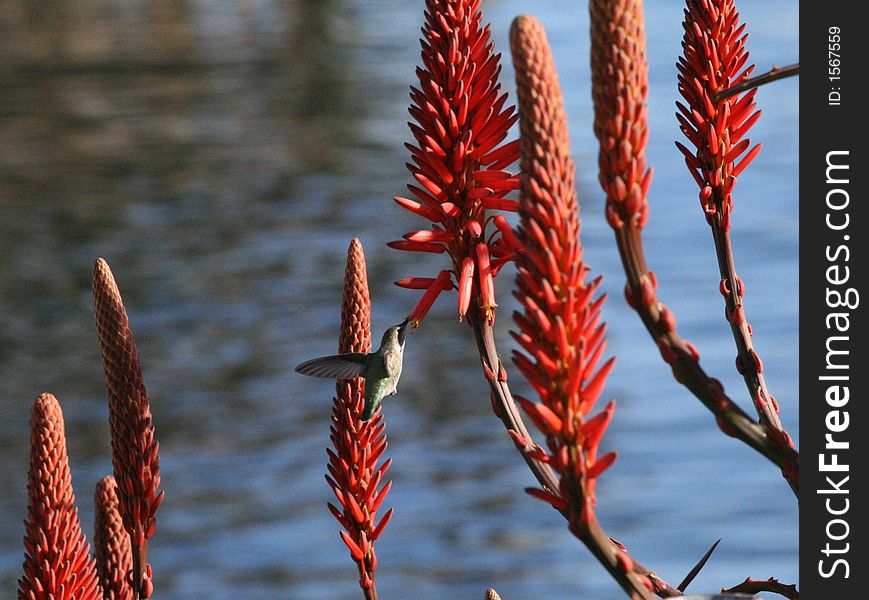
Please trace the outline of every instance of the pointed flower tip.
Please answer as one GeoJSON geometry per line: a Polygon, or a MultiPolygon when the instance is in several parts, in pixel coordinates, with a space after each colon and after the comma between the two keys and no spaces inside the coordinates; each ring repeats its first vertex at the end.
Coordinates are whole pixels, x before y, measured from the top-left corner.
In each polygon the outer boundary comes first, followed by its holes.
{"type": "Polygon", "coordinates": [[[114,477],[106,476],[97,484],[94,500],[95,511],[94,534],[94,552],[98,575],[106,600],[133,600],[132,589],[128,582],[127,575],[132,568],[132,553],[129,535],[124,530],[121,516],[118,509],[119,505],[114,477]]]}
{"type": "Polygon", "coordinates": [[[341,327],[338,346],[339,353],[351,352],[358,353],[366,353],[371,351],[370,317],[370,299],[368,287],[367,268],[363,247],[358,238],[354,238],[350,243],[348,248],[344,278],[344,285],[342,294],[341,327]]]}
{"type": "Polygon", "coordinates": [[[98,600],[102,597],[97,579],[95,564],[89,553],[89,547],[82,531],[75,504],[67,453],[62,410],[56,398],[45,392],[34,400],[30,416],[30,461],[28,475],[28,513],[25,523],[25,546],[24,575],[19,581],[19,598],[74,597],[83,600],[98,600]]]}
{"type": "Polygon", "coordinates": [[[493,588],[489,588],[486,593],[484,600],[501,600],[500,596],[493,588]]]}
{"type": "Polygon", "coordinates": [[[121,295],[111,271],[106,263],[98,260],[95,266],[93,288],[93,301],[97,332],[102,352],[111,424],[114,475],[119,484],[120,509],[125,528],[143,548],[155,529],[155,513],[159,503],[160,472],[158,450],[148,397],[133,335],[121,295]]]}
{"type": "Polygon", "coordinates": [[[746,66],[749,56],[746,43],[745,25],[741,23],[733,0],[711,0],[700,2],[689,0],[684,22],[683,54],[679,61],[679,90],[687,105],[677,103],[680,112],[677,116],[683,133],[697,150],[695,155],[680,145],[680,149],[685,155],[689,171],[702,189],[708,182],[716,190],[715,199],[722,206],[704,207],[708,214],[713,207],[727,217],[734,180],[748,165],[756,155],[754,148],[744,156],[749,144],[744,137],[760,116],[753,112],[756,89],[718,101],[711,100],[721,91],[747,77],[753,69],[753,65],[746,66]],[[735,163],[744,154],[742,161],[735,163]]]}
{"type": "Polygon", "coordinates": [[[511,31],[517,31],[533,27],[541,26],[539,21],[532,15],[523,13],[516,16],[511,23],[511,31]]]}
{"type": "Polygon", "coordinates": [[[31,422],[41,425],[48,424],[55,426],[63,427],[63,422],[62,411],[56,397],[50,393],[44,392],[37,397],[34,402],[31,409],[31,422]]]}
{"type": "Polygon", "coordinates": [[[102,258],[98,258],[95,262],[93,272],[93,281],[94,287],[98,286],[107,290],[112,295],[117,295],[117,286],[114,275],[111,268],[106,260],[102,258]]]}

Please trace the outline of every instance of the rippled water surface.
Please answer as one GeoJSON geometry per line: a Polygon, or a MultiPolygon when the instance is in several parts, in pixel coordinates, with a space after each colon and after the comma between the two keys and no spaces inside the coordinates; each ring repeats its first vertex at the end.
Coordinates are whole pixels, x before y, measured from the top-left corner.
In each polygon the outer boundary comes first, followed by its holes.
{"type": "MultiPolygon", "coordinates": [[[[355,572],[324,504],[331,495],[323,479],[332,385],[293,374],[295,363],[335,350],[344,255],[350,238],[360,236],[368,256],[376,332],[404,316],[417,296],[390,284],[397,277],[433,273],[441,262],[388,250],[383,244],[420,223],[389,200],[406,184],[407,94],[417,60],[422,0],[48,1],[7,0],[0,6],[0,597],[13,598],[21,564],[30,401],[43,390],[57,394],[65,413],[74,480],[85,525],[90,530],[93,485],[111,469],[102,367],[89,304],[92,260],[104,255],[114,268],[137,336],[158,433],[166,494],[151,552],[159,599],[359,598],[355,572]]],[[[621,458],[599,485],[599,515],[607,530],[662,576],[676,584],[716,538],[722,545],[692,588],[710,591],[753,577],[797,578],[797,507],[786,485],[767,461],[719,432],[709,414],[672,377],[621,294],[623,280],[596,182],[596,150],[591,128],[586,8],[574,0],[491,0],[483,4],[503,53],[511,17],[531,10],[548,26],[568,103],[583,207],[586,259],[605,279],[611,352],[619,357],[607,391],[619,404],[606,442],[621,458]]],[[[620,598],[619,590],[567,531],[560,517],[520,491],[533,480],[493,415],[468,330],[454,322],[453,302],[444,300],[409,343],[400,394],[386,405],[394,486],[385,504],[397,510],[378,547],[382,598],[481,598],[488,584],[508,598],[620,598]]],[[[650,159],[656,170],[647,240],[650,262],[662,283],[661,296],[679,317],[681,332],[701,349],[705,364],[750,411],[721,306],[710,236],[696,200],[696,189],[674,147],[675,58],[679,50],[681,2],[654,0],[647,3],[652,85],[650,159]]],[[[797,432],[797,81],[788,79],[759,92],[764,114],[754,135],[765,149],[736,188],[735,243],[757,344],[787,427],[797,432]]],[[[761,68],[791,62],[797,55],[797,3],[784,0],[742,1],[754,59],[761,68]]],[[[499,278],[501,352],[508,353],[511,271],[499,278]]]]}

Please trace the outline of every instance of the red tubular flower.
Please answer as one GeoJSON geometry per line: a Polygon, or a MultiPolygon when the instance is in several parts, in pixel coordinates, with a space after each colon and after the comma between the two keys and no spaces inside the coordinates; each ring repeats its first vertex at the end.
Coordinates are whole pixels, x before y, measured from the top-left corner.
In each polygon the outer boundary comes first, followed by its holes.
{"type": "MultiPolygon", "coordinates": [[[[736,365],[754,402],[761,423],[773,444],[783,451],[793,451],[793,442],[780,423],[778,403],[768,390],[763,372],[763,364],[753,345],[751,324],[747,320],[744,303],[745,285],[737,274],[730,236],[730,226],[733,203],[732,193],[738,176],[759,153],[760,144],[753,146],[745,136],[761,115],[754,101],[756,89],[722,98],[718,93],[748,78],[755,66],[746,66],[749,58],[745,45],[748,36],[740,19],[733,0],[688,0],[684,19],[683,56],[678,59],[679,91],[688,104],[677,103],[679,126],[695,150],[691,150],[677,142],[690,172],[700,188],[700,201],[712,230],[721,278],[719,289],[725,300],[725,315],[730,324],[737,349],[736,365]]],[[[799,469],[796,457],[789,455],[781,464],[782,473],[794,490],[798,489],[799,469]]]]}
{"type": "Polygon", "coordinates": [[[511,333],[524,352],[514,351],[515,363],[540,396],[540,404],[516,398],[546,436],[550,463],[560,475],[562,491],[572,514],[569,519],[588,521],[593,518],[594,480],[608,464],[598,466],[598,444],[608,419],[586,420],[614,363],[611,359],[598,369],[605,345],[604,329],[599,313],[604,297],[594,298],[600,279],[588,280],[579,237],[580,225],[566,119],[557,76],[543,27],[533,17],[519,17],[510,29],[521,116],[522,181],[518,235],[525,251],[517,254],[517,296],[524,310],[514,316],[519,329],[511,333]]]}
{"type": "Polygon", "coordinates": [[[129,535],[125,531],[120,513],[115,480],[113,476],[105,476],[97,485],[94,499],[95,513],[94,536],[94,548],[97,570],[104,600],[133,600],[133,593],[129,581],[129,574],[132,568],[132,554],[129,535]]]}
{"type": "Polygon", "coordinates": [[[30,418],[30,461],[28,475],[28,515],[25,521],[25,550],[24,575],[19,581],[18,600],[101,600],[103,596],[98,581],[96,567],[80,524],[73,491],[66,447],[63,416],[57,400],[50,394],[44,394],[35,399],[30,418]]]}
{"type": "MultiPolygon", "coordinates": [[[[334,449],[327,450],[329,458],[327,480],[338,501],[338,506],[329,503],[329,509],[344,529],[340,534],[359,570],[361,587],[367,599],[377,598],[374,578],[377,562],[374,546],[393,514],[392,508],[377,521],[378,511],[391,486],[391,482],[382,483],[392,461],[378,462],[387,446],[384,422],[379,407],[370,420],[361,420],[364,407],[365,381],[361,378],[338,381],[332,412],[331,441],[334,449]]],[[[362,246],[358,239],[353,239],[348,250],[342,302],[342,321],[339,342],[339,352],[367,353],[371,351],[370,304],[365,260],[362,246]]]]}
{"type": "MultiPolygon", "coordinates": [[[[396,249],[435,253],[446,252],[450,255],[455,287],[459,289],[459,317],[464,317],[473,303],[491,323],[494,318],[495,297],[491,279],[505,262],[512,258],[515,249],[502,240],[496,227],[493,236],[486,236],[490,210],[517,211],[518,203],[504,197],[519,186],[519,178],[506,170],[518,157],[518,142],[503,143],[517,117],[512,106],[505,107],[507,95],[499,93],[500,55],[493,54],[489,25],[482,26],[481,0],[427,0],[422,45],[422,67],[417,70],[419,87],[411,87],[410,127],[416,143],[407,145],[413,161],[407,165],[417,184],[407,186],[416,199],[396,198],[397,204],[432,222],[432,228],[411,233],[389,245],[396,249]],[[481,243],[487,247],[485,251],[477,249],[481,243]]],[[[451,289],[438,277],[412,313],[413,324],[417,327],[440,291],[451,289]]]]}
{"type": "Polygon", "coordinates": [[[679,90],[687,105],[677,102],[679,126],[695,150],[676,142],[685,157],[688,168],[701,190],[700,199],[709,221],[717,214],[719,226],[725,230],[729,229],[733,187],[737,177],[758,154],[761,145],[749,149],[750,141],[744,136],[761,115],[754,101],[756,89],[716,101],[717,93],[749,77],[755,65],[746,66],[749,54],[745,47],[747,36],[733,0],[688,0],[684,21],[683,56],[678,60],[679,90]]]}
{"type": "Polygon", "coordinates": [[[149,598],[153,591],[151,568],[147,561],[147,545],[156,528],[155,514],[163,499],[164,491],[159,491],[160,475],[158,451],[159,445],[155,439],[150,407],[134,339],[120,293],[108,264],[102,258],[95,262],[93,277],[93,299],[97,330],[102,352],[108,396],[114,475],[118,485],[119,508],[125,529],[131,538],[134,591],[134,597],[149,598]]]}
{"type": "Polygon", "coordinates": [[[517,237],[524,250],[516,254],[517,274],[517,297],[524,309],[513,316],[519,329],[511,333],[523,351],[514,351],[514,362],[538,394],[541,402],[515,397],[546,438],[546,449],[539,448],[534,457],[550,465],[558,475],[558,490],[529,488],[527,492],[565,514],[571,531],[585,544],[632,598],[652,598],[653,584],[646,574],[635,572],[633,563],[605,534],[594,516],[596,479],[617,459],[614,451],[599,457],[599,444],[615,408],[611,401],[602,413],[589,417],[614,363],[612,359],[600,364],[605,348],[605,327],[599,319],[604,296],[594,298],[601,278],[588,281],[579,235],[580,225],[566,115],[557,75],[543,26],[533,18],[521,15],[514,21],[510,36],[519,99],[522,179],[517,237]]]}

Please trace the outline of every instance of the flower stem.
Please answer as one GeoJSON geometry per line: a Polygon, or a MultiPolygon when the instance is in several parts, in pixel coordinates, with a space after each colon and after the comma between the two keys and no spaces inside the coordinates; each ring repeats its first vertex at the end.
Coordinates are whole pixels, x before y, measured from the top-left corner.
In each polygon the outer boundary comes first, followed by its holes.
{"type": "Polygon", "coordinates": [[[799,593],[795,584],[784,584],[773,578],[766,580],[753,580],[749,578],[741,583],[731,588],[725,589],[721,593],[737,593],[756,594],[762,592],[771,592],[792,600],[799,600],[799,593]]]}
{"type": "MultiPolygon", "coordinates": [[[[524,446],[517,443],[517,448],[542,488],[555,495],[560,495],[557,475],[547,464],[530,456],[534,444],[511,393],[507,380],[507,374],[499,357],[491,325],[488,320],[472,310],[467,314],[467,319],[474,333],[485,375],[492,393],[493,408],[508,431],[512,431],[525,441],[524,446]]],[[[625,573],[615,556],[621,551],[614,541],[606,535],[597,521],[593,520],[588,524],[577,528],[578,536],[631,597],[650,598],[654,596],[642,582],[641,578],[648,578],[659,597],[670,597],[682,595],[677,589],[658,578],[649,570],[631,559],[634,568],[625,573]]],[[[567,511],[559,511],[563,516],[567,517],[567,511]]]]}
{"type": "MultiPolygon", "coordinates": [[[[649,333],[656,342],[670,365],[677,380],[689,389],[714,415],[725,432],[739,439],[760,453],[781,469],[791,468],[799,472],[799,455],[794,448],[775,443],[766,430],[726,395],[718,382],[708,376],[699,363],[699,359],[674,328],[662,327],[664,306],[659,302],[653,285],[649,283],[649,274],[644,255],[641,231],[632,223],[628,223],[615,231],[617,244],[628,281],[628,288],[632,296],[638,300],[633,305],[649,333]],[[645,292],[645,300],[639,300],[645,292]]],[[[788,480],[794,493],[798,493],[798,478],[788,480]]]]}
{"type": "Polygon", "coordinates": [[[784,67],[773,66],[769,71],[760,75],[746,79],[739,83],[718,92],[712,100],[717,103],[727,98],[777,80],[794,76],[799,74],[799,63],[795,63],[784,67]]]}
{"type": "MultiPolygon", "coordinates": [[[[737,274],[729,229],[719,224],[720,216],[715,216],[712,228],[721,277],[727,284],[729,291],[724,297],[731,327],[738,352],[739,366],[750,394],[754,400],[762,424],[774,432],[780,443],[785,443],[789,439],[783,429],[773,400],[766,386],[762,365],[753,346],[750,327],[744,312],[743,285],[737,274]]],[[[793,485],[799,485],[797,480],[793,485]]]]}

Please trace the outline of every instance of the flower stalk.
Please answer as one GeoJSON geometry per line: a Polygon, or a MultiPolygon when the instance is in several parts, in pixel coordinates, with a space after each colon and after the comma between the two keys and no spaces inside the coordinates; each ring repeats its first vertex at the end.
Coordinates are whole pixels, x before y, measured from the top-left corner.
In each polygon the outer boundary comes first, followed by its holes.
{"type": "Polygon", "coordinates": [[[95,561],[89,553],[90,548],[82,531],[75,502],[67,454],[63,416],[59,403],[52,394],[43,394],[34,401],[30,416],[30,463],[28,473],[28,515],[25,521],[25,549],[24,574],[18,581],[18,600],[101,600],[103,596],[99,583],[95,561]]]}
{"type": "MultiPolygon", "coordinates": [[[[725,316],[730,325],[737,348],[736,367],[743,377],[760,419],[760,423],[773,444],[785,451],[793,450],[794,444],[779,420],[779,404],[767,389],[763,363],[753,344],[751,326],[746,315],[744,298],[746,286],[737,273],[730,235],[734,188],[738,177],[760,152],[761,144],[752,146],[746,135],[762,114],[754,102],[756,88],[717,99],[718,93],[748,80],[755,67],[748,64],[749,54],[745,46],[747,36],[733,0],[687,0],[684,23],[683,53],[678,62],[680,92],[686,103],[677,102],[679,124],[693,150],[678,142],[677,146],[684,155],[687,167],[700,188],[700,202],[712,231],[721,278],[719,289],[725,301],[725,316]]],[[[798,462],[792,458],[781,463],[782,474],[796,493],[799,483],[798,462]]]]}
{"type": "Polygon", "coordinates": [[[627,302],[637,313],[677,380],[690,390],[715,416],[719,427],[728,435],[738,438],[781,468],[798,463],[798,455],[794,449],[777,443],[762,425],[749,416],[726,394],[720,381],[709,376],[700,366],[698,348],[678,335],[675,314],[657,297],[658,277],[648,268],[644,252],[642,231],[649,217],[648,195],[653,171],[646,163],[645,148],[648,137],[647,113],[648,73],[642,0],[590,0],[592,85],[595,114],[594,130],[599,142],[599,179],[606,196],[606,218],[613,230],[627,280],[625,294],[627,302]]]}
{"type": "Polygon", "coordinates": [[[156,512],[163,500],[164,492],[160,490],[159,444],[156,440],[149,403],[134,338],[120,292],[108,264],[102,259],[97,259],[93,274],[93,298],[96,326],[101,348],[108,395],[114,477],[116,481],[120,516],[131,541],[133,598],[150,598],[154,588],[151,566],[147,563],[148,541],[156,530],[156,512]]]}
{"type": "Polygon", "coordinates": [[[518,90],[521,136],[522,178],[517,236],[524,251],[517,254],[517,297],[524,310],[513,314],[517,329],[511,332],[522,351],[514,351],[513,361],[538,394],[540,402],[516,397],[527,414],[546,438],[546,449],[539,448],[536,455],[554,470],[558,478],[558,491],[531,488],[527,491],[565,514],[571,532],[583,542],[632,598],[652,598],[654,587],[649,578],[636,574],[632,559],[606,536],[594,515],[596,479],[615,462],[616,453],[599,454],[599,444],[614,412],[614,401],[592,418],[591,414],[613,365],[613,359],[602,362],[605,346],[605,326],[599,319],[605,296],[595,297],[601,279],[587,280],[589,269],[584,262],[580,237],[580,221],[564,104],[555,67],[543,27],[532,17],[520,16],[513,23],[510,38],[518,90]]]}
{"type": "Polygon", "coordinates": [[[129,578],[132,568],[132,557],[130,537],[124,528],[120,512],[115,479],[111,476],[106,476],[97,484],[94,499],[95,514],[94,533],[94,548],[97,571],[102,588],[104,600],[132,600],[133,592],[129,578]]]}
{"type": "Polygon", "coordinates": [[[407,166],[415,181],[408,188],[414,198],[396,197],[395,201],[405,209],[431,222],[431,228],[414,231],[387,245],[400,250],[449,255],[451,265],[433,278],[412,278],[397,280],[397,286],[426,290],[410,315],[413,326],[418,326],[440,293],[453,288],[458,290],[457,315],[461,320],[478,311],[489,322],[494,322],[496,302],[493,280],[503,265],[512,259],[515,249],[497,226],[491,227],[495,211],[516,212],[517,201],[505,197],[520,186],[518,177],[506,170],[518,157],[518,142],[504,142],[517,118],[514,107],[507,105],[507,93],[502,93],[498,78],[501,71],[500,54],[494,54],[490,26],[482,23],[481,0],[426,0],[425,20],[421,42],[423,64],[417,70],[418,86],[411,86],[410,127],[415,142],[406,144],[412,158],[407,166]]]}
{"type": "MultiPolygon", "coordinates": [[[[384,420],[379,407],[370,419],[363,420],[365,388],[365,380],[361,378],[337,381],[337,392],[333,404],[330,433],[333,448],[327,450],[329,458],[326,479],[339,504],[328,503],[329,510],[344,529],[339,533],[359,571],[359,584],[367,600],[376,600],[375,572],[378,564],[374,546],[392,517],[393,509],[388,510],[378,521],[378,512],[391,486],[391,481],[383,483],[392,460],[378,463],[387,446],[384,420]]],[[[353,239],[348,250],[343,293],[339,353],[371,353],[370,301],[365,260],[362,246],[358,239],[353,239]]]]}

